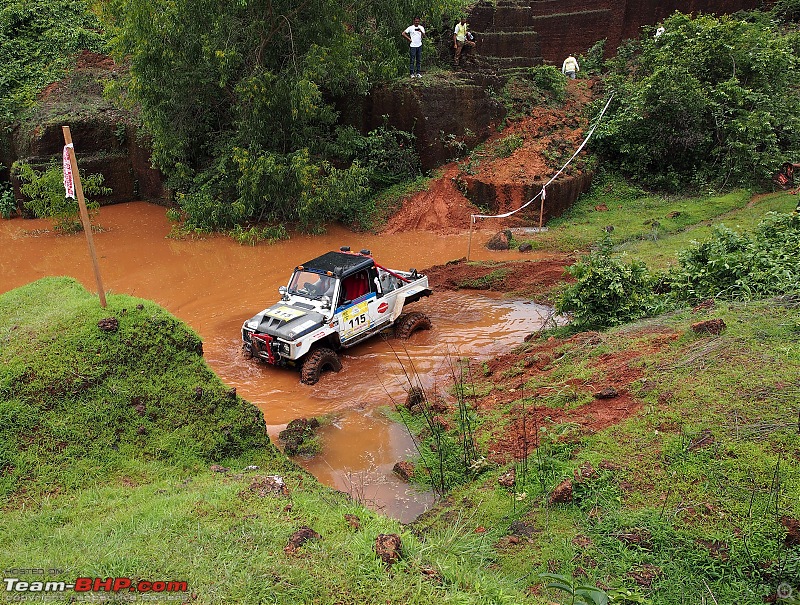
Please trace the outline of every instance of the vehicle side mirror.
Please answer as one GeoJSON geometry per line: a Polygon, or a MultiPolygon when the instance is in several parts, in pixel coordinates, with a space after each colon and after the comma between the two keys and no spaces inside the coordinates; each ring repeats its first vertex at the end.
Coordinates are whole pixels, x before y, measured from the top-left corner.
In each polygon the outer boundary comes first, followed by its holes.
{"type": "Polygon", "coordinates": [[[325,308],[329,308],[331,303],[331,298],[326,295],[325,295],[321,297],[322,307],[325,308]]]}
{"type": "Polygon", "coordinates": [[[287,290],[286,286],[280,286],[278,289],[278,291],[282,298],[286,298],[287,296],[287,290]]]}

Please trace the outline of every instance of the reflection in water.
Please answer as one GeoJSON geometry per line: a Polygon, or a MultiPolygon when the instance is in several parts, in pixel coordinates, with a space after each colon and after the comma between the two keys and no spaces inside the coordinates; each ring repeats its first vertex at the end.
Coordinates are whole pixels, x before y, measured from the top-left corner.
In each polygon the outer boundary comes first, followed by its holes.
{"type": "MultiPolygon", "coordinates": [[[[430,505],[431,495],[418,493],[390,473],[394,463],[410,454],[414,447],[404,428],[387,420],[381,409],[403,400],[409,384],[403,366],[417,374],[425,388],[446,392],[454,358],[494,355],[540,326],[547,311],[545,307],[452,292],[437,292],[412,307],[430,315],[434,329],[417,333],[408,341],[373,339],[344,352],[342,372],[325,375],[316,386],[302,385],[295,371],[273,368],[241,357],[239,331],[243,321],[278,299],[277,288],[286,284],[294,266],[341,245],[351,245],[354,249],[369,248],[382,265],[400,269],[420,269],[466,255],[467,235],[445,236],[424,232],[385,235],[355,234],[334,226],[323,236],[297,236],[281,244],[244,247],[224,237],[177,241],[165,238],[170,229],[163,208],[141,202],[102,208],[98,222],[105,230],[94,237],[104,282],[108,290],[154,300],[193,327],[203,337],[206,360],[220,377],[262,410],[273,438],[293,418],[326,415],[333,421],[323,429],[324,453],[311,461],[297,461],[325,483],[342,490],[406,522],[430,505]]],[[[71,275],[93,291],[94,280],[84,238],[35,232],[49,228],[48,221],[0,220],[0,293],[48,275],[71,275]]],[[[517,252],[491,252],[475,243],[488,234],[479,234],[472,245],[472,259],[511,259],[523,257],[517,252]]]]}

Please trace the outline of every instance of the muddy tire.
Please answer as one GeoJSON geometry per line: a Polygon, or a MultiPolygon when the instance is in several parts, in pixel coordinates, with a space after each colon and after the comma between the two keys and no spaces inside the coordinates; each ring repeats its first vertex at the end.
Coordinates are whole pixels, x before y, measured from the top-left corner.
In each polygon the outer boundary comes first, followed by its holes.
{"type": "Polygon", "coordinates": [[[400,339],[406,339],[410,337],[412,333],[418,330],[426,330],[431,328],[432,324],[430,318],[422,312],[413,312],[403,315],[401,315],[395,323],[395,336],[400,339]]]}
{"type": "Polygon", "coordinates": [[[336,352],[331,349],[325,347],[316,349],[310,353],[302,365],[301,374],[301,382],[305,384],[312,385],[317,383],[322,373],[327,370],[338,372],[341,370],[342,364],[336,352]]]}

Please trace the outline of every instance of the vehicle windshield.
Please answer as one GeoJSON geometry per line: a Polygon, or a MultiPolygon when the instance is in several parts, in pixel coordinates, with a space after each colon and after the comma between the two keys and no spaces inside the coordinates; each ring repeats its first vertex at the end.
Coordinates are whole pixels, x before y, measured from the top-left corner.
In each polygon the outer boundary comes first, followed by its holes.
{"type": "Polygon", "coordinates": [[[295,271],[288,289],[289,293],[306,297],[311,299],[318,300],[325,296],[332,298],[335,285],[336,279],[332,277],[307,271],[295,271]]]}

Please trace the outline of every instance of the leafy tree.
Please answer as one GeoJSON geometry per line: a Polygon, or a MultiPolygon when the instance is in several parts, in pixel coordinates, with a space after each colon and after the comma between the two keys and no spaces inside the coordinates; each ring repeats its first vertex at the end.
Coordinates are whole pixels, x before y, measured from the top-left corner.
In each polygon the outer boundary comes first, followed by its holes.
{"type": "Polygon", "coordinates": [[[391,2],[387,0],[356,0],[346,3],[329,0],[245,0],[219,3],[213,0],[108,0],[105,21],[112,26],[114,52],[130,61],[130,98],[141,107],[141,117],[154,142],[153,160],[169,178],[189,219],[209,228],[223,228],[239,222],[265,219],[297,222],[306,227],[330,220],[348,220],[370,204],[366,181],[381,182],[383,167],[354,162],[358,154],[349,149],[327,164],[322,155],[339,139],[335,98],[346,104],[358,99],[377,83],[401,74],[406,58],[399,33],[412,16],[427,9],[438,15],[454,0],[391,2]],[[346,196],[342,187],[352,188],[346,196]]]}
{"type": "Polygon", "coordinates": [[[798,91],[798,59],[793,34],[781,34],[765,19],[743,20],[739,17],[690,16],[676,13],[662,23],[666,32],[657,37],[646,35],[640,41],[627,43],[610,65],[613,70],[608,83],[616,94],[609,118],[596,130],[595,146],[630,175],[651,186],[675,190],[684,185],[721,184],[749,185],[767,182],[778,165],[800,152],[800,95],[798,91]]]}

